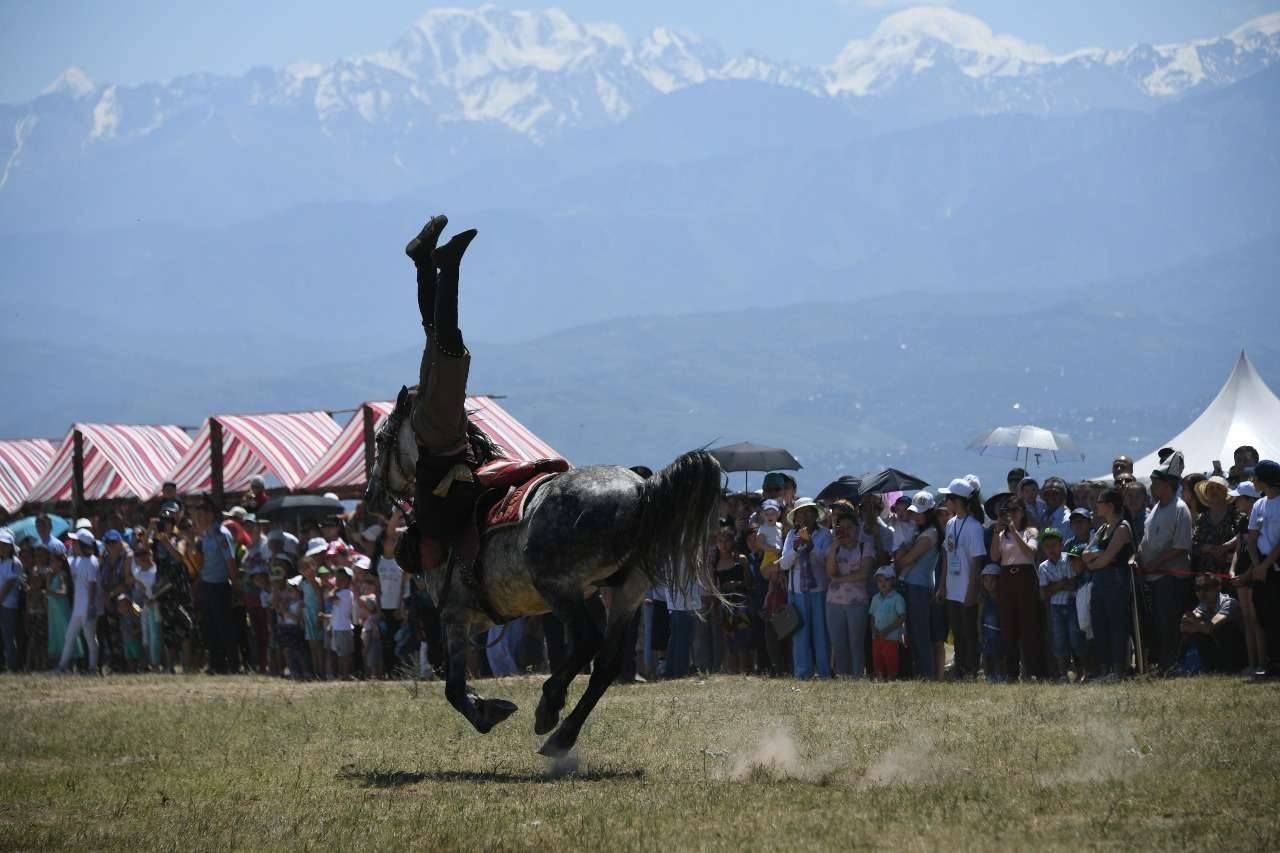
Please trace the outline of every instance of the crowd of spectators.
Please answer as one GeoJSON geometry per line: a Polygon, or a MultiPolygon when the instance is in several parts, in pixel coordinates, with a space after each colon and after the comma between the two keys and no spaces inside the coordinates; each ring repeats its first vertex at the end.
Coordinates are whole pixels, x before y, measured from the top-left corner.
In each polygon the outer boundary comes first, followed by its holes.
{"type": "MultiPolygon", "coordinates": [[[[829,678],[1112,681],[1140,672],[1170,676],[1208,671],[1273,676],[1280,659],[1280,465],[1242,446],[1230,470],[1185,474],[1181,454],[1169,449],[1147,486],[1133,477],[1131,459],[1115,459],[1112,483],[1038,481],[1019,468],[1010,471],[1004,488],[985,498],[979,478],[965,475],[932,492],[845,495],[829,502],[799,497],[790,474],[771,472],[758,492],[725,494],[710,562],[719,591],[653,589],[628,634],[622,681],[717,673],[829,678]]],[[[133,507],[133,524],[119,508],[98,518],[81,518],[58,538],[47,515],[36,518],[35,535],[19,540],[0,527],[0,622],[6,671],[259,673],[299,679],[434,677],[444,663],[437,615],[429,594],[394,559],[404,520],[366,518],[360,510],[292,528],[254,516],[267,495],[259,482],[227,513],[206,496],[185,503],[168,489],[157,505],[133,507]]],[[[567,657],[572,641],[554,616],[521,619],[475,638],[468,661],[472,677],[548,670],[567,657]]],[[[602,619],[611,602],[607,588],[589,602],[602,619]]]]}

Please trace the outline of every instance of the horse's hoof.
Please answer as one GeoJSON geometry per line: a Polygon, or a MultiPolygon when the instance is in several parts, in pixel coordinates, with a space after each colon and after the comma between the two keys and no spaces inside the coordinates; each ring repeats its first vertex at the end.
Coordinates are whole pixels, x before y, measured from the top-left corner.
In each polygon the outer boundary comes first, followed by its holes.
{"type": "Polygon", "coordinates": [[[509,701],[498,699],[481,699],[476,702],[477,709],[474,724],[477,731],[483,734],[489,731],[498,724],[505,720],[518,710],[517,706],[509,701]]]}
{"type": "Polygon", "coordinates": [[[535,735],[542,736],[548,734],[555,728],[559,721],[560,715],[558,711],[552,711],[539,704],[535,714],[535,735]]]}
{"type": "Polygon", "coordinates": [[[561,734],[558,732],[545,741],[543,745],[536,751],[545,757],[556,760],[564,759],[573,749],[574,743],[565,744],[562,739],[561,734]]]}

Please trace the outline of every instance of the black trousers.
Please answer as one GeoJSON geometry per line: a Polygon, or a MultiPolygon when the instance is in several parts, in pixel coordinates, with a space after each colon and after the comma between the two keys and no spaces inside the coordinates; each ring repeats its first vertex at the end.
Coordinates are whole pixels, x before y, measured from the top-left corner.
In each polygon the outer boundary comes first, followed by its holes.
{"type": "Polygon", "coordinates": [[[218,673],[228,673],[238,669],[238,638],[232,618],[232,586],[228,583],[212,583],[201,581],[200,586],[200,612],[202,632],[208,653],[209,668],[218,673]]]}

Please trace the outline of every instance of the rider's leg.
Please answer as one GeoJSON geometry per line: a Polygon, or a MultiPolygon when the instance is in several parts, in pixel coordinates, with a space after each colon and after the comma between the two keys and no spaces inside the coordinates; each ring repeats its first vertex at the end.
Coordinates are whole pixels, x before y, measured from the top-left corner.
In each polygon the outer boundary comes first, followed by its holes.
{"type": "Polygon", "coordinates": [[[431,337],[424,359],[421,381],[411,418],[416,435],[428,457],[450,457],[465,453],[467,446],[465,400],[470,361],[458,324],[458,292],[460,259],[477,232],[473,230],[460,233],[432,254],[439,269],[434,312],[435,332],[431,337]]]}
{"type": "Polygon", "coordinates": [[[434,315],[437,280],[437,270],[432,255],[437,245],[438,239],[448,220],[444,215],[438,215],[431,218],[416,237],[407,244],[404,252],[413,262],[417,271],[417,300],[424,330],[430,337],[434,324],[434,315]]]}

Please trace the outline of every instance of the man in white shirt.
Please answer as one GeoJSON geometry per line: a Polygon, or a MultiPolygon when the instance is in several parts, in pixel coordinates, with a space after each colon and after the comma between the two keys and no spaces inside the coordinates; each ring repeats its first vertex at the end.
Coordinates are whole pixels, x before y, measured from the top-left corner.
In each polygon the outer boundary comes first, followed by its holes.
{"type": "Polygon", "coordinates": [[[76,555],[69,560],[72,581],[74,588],[72,612],[67,628],[63,651],[56,672],[64,673],[75,650],[77,636],[82,634],[88,651],[90,673],[97,672],[98,648],[96,624],[96,613],[93,609],[93,603],[96,599],[98,582],[98,561],[94,553],[96,549],[96,540],[90,530],[82,529],[76,532],[75,541],[76,555]]]}
{"type": "Polygon", "coordinates": [[[976,488],[968,478],[952,480],[948,487],[940,490],[952,515],[946,526],[944,537],[945,566],[940,593],[946,603],[948,623],[955,638],[955,672],[958,677],[975,677],[978,669],[977,591],[987,552],[982,519],[970,514],[970,500],[976,488]]]}
{"type": "Polygon", "coordinates": [[[1254,503],[1249,517],[1247,542],[1254,560],[1253,578],[1264,582],[1263,593],[1265,601],[1265,631],[1267,639],[1270,674],[1275,675],[1280,667],[1280,464],[1271,460],[1263,460],[1252,469],[1253,485],[1264,495],[1254,503]]]}

